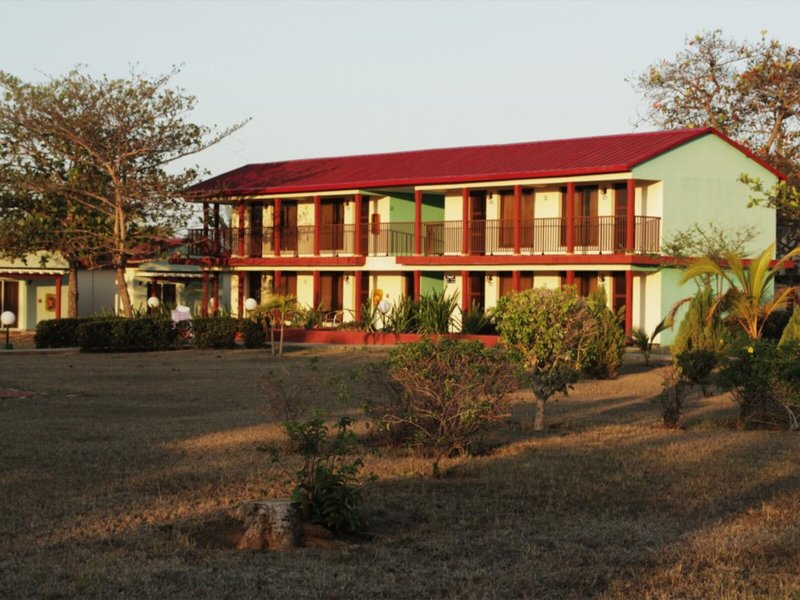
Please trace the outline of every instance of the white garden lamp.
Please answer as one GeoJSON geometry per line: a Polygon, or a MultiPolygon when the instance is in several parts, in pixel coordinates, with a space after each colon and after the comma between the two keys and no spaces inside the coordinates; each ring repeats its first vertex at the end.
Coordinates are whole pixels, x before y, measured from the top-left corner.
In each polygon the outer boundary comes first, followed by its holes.
{"type": "Polygon", "coordinates": [[[9,350],[13,348],[9,340],[10,330],[10,326],[15,322],[16,318],[15,314],[10,311],[4,311],[0,316],[0,322],[6,330],[6,341],[3,349],[9,350]]]}
{"type": "Polygon", "coordinates": [[[159,298],[155,296],[148,297],[147,304],[151,309],[156,309],[160,306],[160,302],[159,298]]]}
{"type": "Polygon", "coordinates": [[[250,297],[245,300],[244,305],[245,310],[249,312],[254,311],[258,307],[258,303],[256,299],[250,297]]]}

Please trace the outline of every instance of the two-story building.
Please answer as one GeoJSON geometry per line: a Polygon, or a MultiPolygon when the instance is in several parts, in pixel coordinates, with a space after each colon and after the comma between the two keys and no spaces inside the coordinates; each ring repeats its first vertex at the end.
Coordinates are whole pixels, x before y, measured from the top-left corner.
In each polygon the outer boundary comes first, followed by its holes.
{"type": "MultiPolygon", "coordinates": [[[[383,298],[416,297],[434,290],[456,294],[464,311],[474,302],[491,308],[502,294],[537,286],[575,285],[585,295],[603,284],[613,309],[624,307],[626,331],[636,326],[651,331],[676,300],[692,291],[676,287],[679,274],[661,253],[661,240],[696,223],[736,229],[749,224],[759,231],[752,248],[758,251],[775,240],[775,212],[766,208],[748,208],[749,189],[737,180],[743,172],[773,184],[781,175],[744,148],[713,129],[690,129],[550,141],[297,160],[245,166],[202,182],[192,190],[204,197],[204,228],[191,231],[190,255],[204,268],[204,304],[230,275],[230,297],[221,300],[242,315],[245,297],[260,299],[269,292],[294,293],[300,302],[359,320],[363,305],[383,298]],[[223,226],[219,207],[230,204],[230,226],[223,226]]],[[[669,344],[670,332],[661,341],[669,344]]]]}

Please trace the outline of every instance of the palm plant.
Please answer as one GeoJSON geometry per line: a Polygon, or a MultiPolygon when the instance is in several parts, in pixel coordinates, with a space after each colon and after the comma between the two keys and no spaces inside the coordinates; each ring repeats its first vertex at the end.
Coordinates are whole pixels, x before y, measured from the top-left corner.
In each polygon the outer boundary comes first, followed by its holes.
{"type": "Polygon", "coordinates": [[[271,294],[263,306],[263,308],[266,314],[270,315],[270,345],[272,354],[275,354],[274,327],[276,320],[280,327],[280,334],[278,350],[278,354],[282,356],[284,338],[285,322],[297,308],[297,300],[295,296],[291,295],[271,294]]]}
{"type": "Polygon", "coordinates": [[[794,287],[786,288],[776,295],[772,296],[773,282],[778,273],[786,267],[786,263],[800,254],[800,247],[796,248],[777,261],[774,267],[770,265],[775,248],[774,242],[747,264],[739,254],[731,252],[725,254],[725,264],[721,266],[708,256],[699,258],[689,266],[679,282],[681,285],[697,277],[716,277],[727,285],[727,289],[717,294],[711,307],[709,316],[719,312],[726,312],[730,321],[741,327],[745,334],[752,339],[760,339],[766,318],[775,311],[784,307],[794,291],[794,287]]]}

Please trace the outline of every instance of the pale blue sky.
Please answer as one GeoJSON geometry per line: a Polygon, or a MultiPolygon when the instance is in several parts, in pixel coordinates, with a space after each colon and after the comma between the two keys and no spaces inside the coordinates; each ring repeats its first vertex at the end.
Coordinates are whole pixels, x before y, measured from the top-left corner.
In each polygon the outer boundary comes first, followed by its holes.
{"type": "Polygon", "coordinates": [[[80,62],[93,74],[125,75],[132,63],[148,74],[166,73],[173,65],[184,65],[176,82],[199,98],[195,121],[224,126],[252,116],[252,122],[220,145],[198,156],[195,161],[215,174],[246,164],[296,158],[561,138],[632,131],[640,101],[625,79],[662,57],[670,57],[683,47],[685,37],[706,29],[720,28],[738,39],[757,39],[763,29],[784,43],[800,47],[800,2],[687,1],[545,2],[189,2],[69,2],[0,1],[0,68],[27,80],[42,80],[45,74],[60,75],[80,62]]]}

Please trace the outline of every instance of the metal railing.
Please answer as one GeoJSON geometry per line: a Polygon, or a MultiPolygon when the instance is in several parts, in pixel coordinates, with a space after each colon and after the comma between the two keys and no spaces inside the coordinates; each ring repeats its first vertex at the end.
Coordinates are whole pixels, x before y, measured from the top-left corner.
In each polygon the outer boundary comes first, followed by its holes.
{"type": "MultiPolygon", "coordinates": [[[[220,256],[270,257],[275,254],[275,235],[279,236],[281,256],[311,256],[315,254],[314,225],[292,227],[243,229],[242,253],[239,244],[240,229],[203,230],[198,228],[189,232],[189,255],[194,256],[220,256]]],[[[467,254],[478,255],[492,255],[513,254],[515,235],[514,221],[505,220],[468,221],[466,233],[461,220],[422,222],[421,252],[426,256],[467,254]]],[[[319,255],[324,256],[354,255],[358,245],[363,256],[409,256],[414,254],[415,223],[411,222],[379,223],[364,223],[357,227],[352,224],[324,225],[319,228],[319,255]]],[[[573,224],[572,240],[574,254],[621,254],[627,251],[627,222],[625,217],[601,216],[597,217],[575,217],[573,224]]],[[[520,223],[520,253],[525,254],[567,254],[567,219],[555,217],[525,220],[520,223]]],[[[640,254],[657,254],[660,250],[660,217],[635,216],[633,252],[640,254]]]]}

